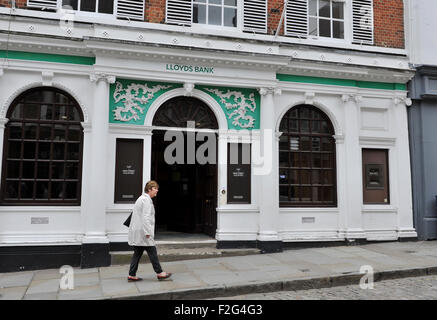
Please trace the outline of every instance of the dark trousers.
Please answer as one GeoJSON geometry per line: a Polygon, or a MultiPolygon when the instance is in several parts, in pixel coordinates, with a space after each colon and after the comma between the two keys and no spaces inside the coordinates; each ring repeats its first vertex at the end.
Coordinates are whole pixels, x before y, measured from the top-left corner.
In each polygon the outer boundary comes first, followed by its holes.
{"type": "Polygon", "coordinates": [[[158,258],[157,251],[155,246],[133,246],[134,250],[134,253],[131,261],[129,273],[129,276],[136,276],[136,274],[138,267],[139,262],[144,252],[145,249],[151,262],[154,270],[157,274],[162,272],[162,269],[158,258]]]}

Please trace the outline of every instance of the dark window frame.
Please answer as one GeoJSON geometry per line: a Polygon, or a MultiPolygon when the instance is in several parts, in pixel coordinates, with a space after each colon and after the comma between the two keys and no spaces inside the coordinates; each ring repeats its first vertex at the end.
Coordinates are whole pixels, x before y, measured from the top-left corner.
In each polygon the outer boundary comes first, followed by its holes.
{"type": "Polygon", "coordinates": [[[337,207],[337,188],[336,145],[334,136],[335,132],[332,123],[327,115],[322,111],[314,106],[302,104],[294,107],[287,111],[281,120],[279,131],[283,132],[280,138],[278,154],[279,158],[278,164],[279,170],[279,207],[337,207]],[[329,200],[313,200],[313,188],[319,188],[317,192],[331,189],[329,200]],[[311,200],[302,201],[304,188],[309,188],[311,200]],[[314,154],[320,155],[320,167],[314,166],[315,159],[314,154]],[[309,150],[303,150],[301,144],[305,140],[309,142],[309,150]],[[319,140],[319,150],[314,150],[313,142],[319,140]],[[287,200],[282,200],[283,192],[284,188],[287,188],[287,200]],[[299,166],[293,166],[292,159],[297,156],[299,166]],[[313,183],[315,172],[317,172],[319,183],[313,183]],[[294,143],[294,148],[301,148],[298,150],[292,150],[291,138],[295,138],[294,143]],[[292,191],[294,187],[295,193],[295,197],[300,200],[292,200],[292,191]],[[293,184],[292,177],[292,172],[296,172],[296,180],[293,184]],[[329,147],[324,151],[323,141],[327,142],[329,147]],[[331,165],[324,168],[323,163],[324,159],[331,165]],[[325,184],[322,179],[325,174],[329,182],[325,184]],[[302,128],[302,123],[308,123],[307,130],[302,128]],[[306,158],[308,166],[303,166],[303,158],[306,158]],[[309,183],[302,178],[306,175],[309,179],[309,183]],[[321,129],[315,131],[313,125],[321,129]],[[323,125],[325,125],[325,132],[322,132],[323,125]],[[309,116],[303,116],[305,112],[309,116]]]}
{"type": "Polygon", "coordinates": [[[76,100],[69,94],[59,89],[51,87],[36,87],[22,93],[13,101],[9,108],[6,116],[8,120],[4,130],[3,157],[0,193],[0,205],[5,206],[81,206],[81,198],[83,157],[83,145],[84,135],[81,123],[84,119],[82,111],[76,100]],[[22,104],[35,105],[38,111],[38,119],[24,118],[23,108],[19,109],[20,117],[15,117],[17,108],[22,104]],[[29,101],[30,97],[39,92],[51,92],[54,99],[58,98],[66,100],[58,102],[53,101],[29,101]],[[10,157],[8,151],[11,143],[20,143],[20,149],[18,157],[10,157]],[[18,183],[17,197],[8,197],[7,188],[9,184],[18,183]],[[41,185],[46,183],[47,189],[47,198],[38,198],[37,183],[41,185]],[[9,164],[18,164],[18,177],[8,177],[9,164]],[[51,192],[56,183],[61,184],[62,198],[52,197],[51,192]],[[23,168],[26,163],[33,163],[33,177],[24,176],[23,168]],[[35,124],[36,130],[34,136],[25,137],[24,126],[31,127],[35,124]],[[24,185],[32,185],[31,196],[23,198],[21,193],[24,185]],[[41,105],[51,111],[51,119],[41,119],[41,105]],[[21,137],[11,137],[11,128],[14,124],[22,129],[16,131],[21,133],[21,137]],[[40,157],[40,149],[42,145],[49,146],[48,158],[40,157]],[[69,185],[75,187],[75,198],[66,198],[69,185]],[[53,150],[58,146],[64,159],[55,159],[53,150]],[[62,168],[62,174],[58,177],[51,177],[57,165],[62,168]],[[50,128],[50,136],[41,137],[41,127],[50,128]],[[43,164],[48,164],[47,172],[48,176],[41,175],[43,164]],[[25,142],[29,145],[34,144],[34,150],[24,148],[25,142]],[[62,128],[63,133],[55,137],[55,130],[62,128]],[[25,156],[25,151],[34,154],[33,158],[25,156]],[[60,112],[61,106],[65,106],[65,113],[60,112]],[[74,155],[75,159],[67,159],[68,155],[74,155]],[[73,116],[73,120],[68,120],[69,116],[73,116]],[[54,119],[59,115],[59,120],[54,119]],[[72,131],[76,133],[71,136],[72,131]]]}

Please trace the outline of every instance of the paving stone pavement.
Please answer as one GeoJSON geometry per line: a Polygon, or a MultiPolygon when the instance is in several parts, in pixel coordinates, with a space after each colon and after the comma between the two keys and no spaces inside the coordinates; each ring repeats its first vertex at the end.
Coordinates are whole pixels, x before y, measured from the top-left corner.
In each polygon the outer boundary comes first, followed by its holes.
{"type": "MultiPolygon", "coordinates": [[[[437,241],[424,241],[420,242],[384,242],[350,246],[335,246],[319,248],[290,249],[277,253],[166,262],[162,263],[164,270],[174,274],[170,280],[164,281],[157,280],[150,263],[140,263],[137,275],[143,278],[143,282],[127,283],[128,265],[115,265],[104,267],[87,269],[73,268],[74,289],[61,289],[60,285],[62,276],[59,269],[42,270],[5,273],[0,273],[0,300],[22,300],[36,299],[40,300],[115,299],[203,299],[224,296],[235,296],[255,293],[318,288],[356,284],[363,275],[359,270],[364,266],[370,266],[378,278],[374,290],[366,293],[354,286],[349,291],[349,296],[371,294],[378,294],[379,280],[416,276],[437,275],[437,241]]],[[[425,294],[419,289],[413,290],[415,286],[410,286],[407,292],[420,296],[425,294]]],[[[432,297],[436,290],[431,289],[425,295],[432,297]]],[[[406,292],[402,288],[396,287],[392,292],[406,292]]],[[[332,291],[327,290],[326,297],[332,296],[332,291]]]]}
{"type": "Polygon", "coordinates": [[[229,297],[218,297],[210,300],[220,300],[224,299],[229,300],[437,300],[437,276],[412,277],[400,279],[386,280],[375,282],[372,289],[361,289],[359,284],[327,288],[303,290],[283,291],[241,295],[229,297]]]}

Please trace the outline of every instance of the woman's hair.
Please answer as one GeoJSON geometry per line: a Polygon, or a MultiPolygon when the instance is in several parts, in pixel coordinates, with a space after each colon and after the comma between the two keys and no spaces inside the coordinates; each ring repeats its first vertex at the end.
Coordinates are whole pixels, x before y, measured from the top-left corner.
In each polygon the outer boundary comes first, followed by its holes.
{"type": "Polygon", "coordinates": [[[157,182],[153,180],[152,180],[148,182],[147,182],[144,189],[144,192],[147,193],[151,190],[153,189],[151,188],[159,188],[159,186],[157,182]]]}

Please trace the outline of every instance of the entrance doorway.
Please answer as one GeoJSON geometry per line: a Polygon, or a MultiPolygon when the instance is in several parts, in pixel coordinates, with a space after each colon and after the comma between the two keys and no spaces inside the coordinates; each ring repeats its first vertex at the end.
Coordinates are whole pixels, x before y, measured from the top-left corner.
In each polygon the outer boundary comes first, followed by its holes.
{"type": "MultiPolygon", "coordinates": [[[[208,106],[200,100],[189,97],[177,97],[166,102],[158,110],[153,121],[153,126],[160,128],[153,131],[152,142],[152,167],[151,175],[152,179],[157,181],[160,186],[160,191],[155,201],[156,215],[156,223],[158,231],[172,231],[190,233],[204,233],[214,238],[217,226],[217,215],[216,211],[217,203],[217,160],[212,163],[200,164],[196,161],[192,164],[187,164],[187,133],[183,131],[184,141],[184,163],[168,164],[165,160],[164,155],[166,148],[174,141],[165,141],[164,137],[166,130],[162,127],[181,128],[181,131],[187,128],[187,121],[193,121],[196,129],[219,129],[215,116],[208,106]]],[[[196,150],[203,142],[196,141],[196,150]]],[[[217,155],[217,149],[214,149],[215,155],[217,155]]]]}

